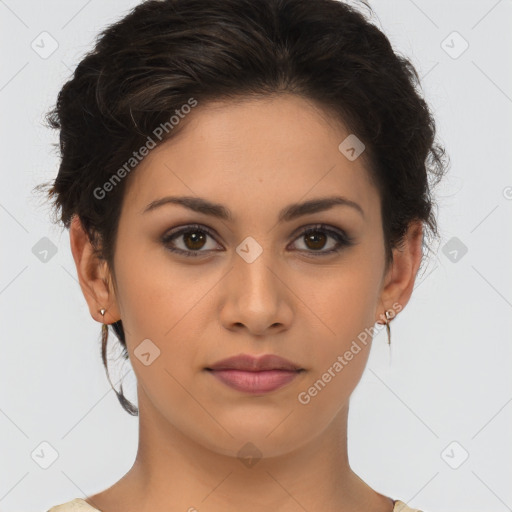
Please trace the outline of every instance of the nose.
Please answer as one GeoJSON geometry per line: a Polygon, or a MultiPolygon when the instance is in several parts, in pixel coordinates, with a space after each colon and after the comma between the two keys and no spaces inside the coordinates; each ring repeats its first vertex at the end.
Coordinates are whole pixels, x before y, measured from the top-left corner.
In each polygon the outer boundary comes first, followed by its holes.
{"type": "Polygon", "coordinates": [[[266,256],[266,250],[256,260],[249,262],[236,255],[234,261],[234,266],[226,277],[226,282],[220,316],[221,323],[227,330],[241,330],[246,329],[251,335],[260,336],[275,334],[289,328],[293,315],[291,300],[292,293],[286,283],[286,277],[276,264],[272,264],[271,258],[266,256]]]}

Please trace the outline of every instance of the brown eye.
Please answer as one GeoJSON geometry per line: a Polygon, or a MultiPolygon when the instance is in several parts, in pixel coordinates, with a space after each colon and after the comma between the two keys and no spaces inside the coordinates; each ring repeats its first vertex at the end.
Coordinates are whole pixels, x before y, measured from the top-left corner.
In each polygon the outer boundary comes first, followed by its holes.
{"type": "Polygon", "coordinates": [[[167,249],[173,252],[186,256],[190,256],[194,257],[209,253],[212,250],[217,250],[218,244],[214,243],[213,246],[208,247],[208,239],[210,238],[214,240],[214,238],[210,231],[203,227],[199,226],[187,226],[187,227],[177,230],[172,231],[162,237],[162,242],[167,249]]]}
{"type": "Polygon", "coordinates": [[[314,250],[318,250],[323,248],[326,242],[327,238],[322,232],[316,231],[314,232],[310,232],[304,236],[304,238],[308,247],[314,250]]]}
{"type": "Polygon", "coordinates": [[[323,225],[317,225],[304,230],[296,240],[303,241],[305,249],[298,249],[307,253],[317,253],[315,256],[327,255],[339,252],[344,247],[354,245],[354,240],[342,231],[331,229],[323,225]],[[331,243],[329,248],[329,238],[335,241],[331,243]],[[324,250],[326,246],[328,249],[324,250]]]}
{"type": "Polygon", "coordinates": [[[195,250],[201,249],[204,245],[206,239],[205,234],[201,232],[197,231],[190,231],[186,232],[182,235],[186,245],[188,249],[195,250]]]}
{"type": "MultiPolygon", "coordinates": [[[[214,235],[205,227],[198,225],[193,225],[172,231],[162,237],[162,242],[169,251],[185,256],[196,257],[206,255],[212,251],[218,251],[220,246],[216,244],[214,235]],[[213,240],[214,244],[208,247],[209,238],[213,240]]],[[[339,252],[342,248],[354,245],[354,240],[339,229],[328,228],[323,225],[317,225],[309,228],[303,231],[296,240],[300,241],[304,244],[305,248],[299,248],[300,251],[318,256],[329,255],[339,252]],[[329,244],[329,240],[334,241],[329,244]]]]}

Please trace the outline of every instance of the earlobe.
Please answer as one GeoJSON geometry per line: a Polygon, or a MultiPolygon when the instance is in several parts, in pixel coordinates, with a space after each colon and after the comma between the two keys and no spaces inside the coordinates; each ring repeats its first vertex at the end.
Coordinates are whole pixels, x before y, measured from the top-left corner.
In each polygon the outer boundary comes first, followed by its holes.
{"type": "Polygon", "coordinates": [[[95,253],[94,248],[87,233],[86,233],[78,216],[74,215],[71,222],[70,229],[70,241],[71,251],[75,262],[79,284],[87,302],[91,316],[97,321],[101,323],[112,323],[120,319],[115,298],[113,287],[110,285],[111,281],[106,261],[99,259],[95,253]],[[106,310],[104,317],[100,312],[101,308],[106,310]]]}

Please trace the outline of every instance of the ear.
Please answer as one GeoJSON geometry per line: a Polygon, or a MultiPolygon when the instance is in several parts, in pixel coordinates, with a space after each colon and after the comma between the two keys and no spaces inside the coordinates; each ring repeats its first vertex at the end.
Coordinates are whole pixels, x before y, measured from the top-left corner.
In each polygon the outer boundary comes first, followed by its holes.
{"type": "Polygon", "coordinates": [[[120,317],[111,276],[106,261],[98,258],[94,253],[93,246],[90,241],[89,237],[83,227],[78,215],[74,215],[71,222],[70,229],[70,242],[72,254],[76,265],[79,282],[81,289],[88,304],[91,316],[100,323],[110,324],[120,319],[120,317]],[[101,315],[100,309],[106,309],[105,316],[101,315]]]}
{"type": "Polygon", "coordinates": [[[379,309],[380,313],[378,323],[383,324],[386,322],[385,311],[392,308],[395,317],[407,304],[411,296],[414,286],[417,272],[422,261],[423,221],[414,221],[410,223],[404,239],[403,247],[393,249],[393,261],[389,268],[385,278],[379,301],[379,309]]]}

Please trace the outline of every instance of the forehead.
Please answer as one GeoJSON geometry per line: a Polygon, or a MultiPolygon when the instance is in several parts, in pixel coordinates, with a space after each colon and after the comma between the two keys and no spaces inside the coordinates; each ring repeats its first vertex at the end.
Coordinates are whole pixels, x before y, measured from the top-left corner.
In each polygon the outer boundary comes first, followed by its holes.
{"type": "Polygon", "coordinates": [[[233,211],[248,205],[247,201],[266,201],[265,210],[274,204],[278,210],[285,203],[332,194],[337,192],[360,204],[366,211],[373,209],[379,198],[371,183],[365,159],[361,157],[351,161],[340,151],[339,146],[350,134],[343,124],[316,104],[295,95],[281,95],[254,99],[200,103],[179,122],[183,123],[176,135],[150,151],[131,175],[125,195],[129,198],[128,204],[140,211],[150,202],[164,195],[179,193],[204,197],[228,204],[233,211]]]}

